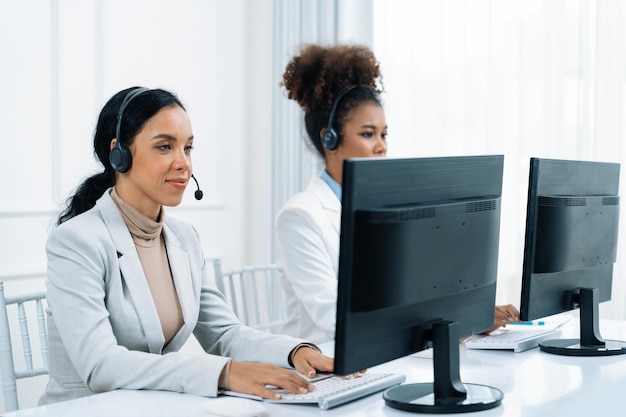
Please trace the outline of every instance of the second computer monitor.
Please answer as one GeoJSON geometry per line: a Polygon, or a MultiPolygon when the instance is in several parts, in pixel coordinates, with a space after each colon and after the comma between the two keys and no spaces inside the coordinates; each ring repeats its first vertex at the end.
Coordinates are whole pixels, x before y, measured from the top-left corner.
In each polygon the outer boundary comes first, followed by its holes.
{"type": "Polygon", "coordinates": [[[390,406],[404,410],[437,413],[481,410],[498,406],[503,394],[496,388],[460,382],[459,374],[459,338],[492,329],[494,321],[503,163],[503,155],[489,156],[399,159],[383,158],[366,158],[345,160],[342,187],[342,208],[335,351],[335,372],[341,374],[351,373],[434,346],[434,383],[401,385],[386,392],[384,398],[390,406]]]}
{"type": "Polygon", "coordinates": [[[610,300],[614,265],[617,255],[619,204],[619,183],[620,165],[614,163],[532,158],[530,162],[525,244],[520,312],[522,320],[532,320],[580,308],[580,339],[559,339],[541,342],[540,348],[547,352],[573,356],[588,356],[622,354],[626,352],[626,342],[603,340],[599,331],[598,303],[610,300]]]}

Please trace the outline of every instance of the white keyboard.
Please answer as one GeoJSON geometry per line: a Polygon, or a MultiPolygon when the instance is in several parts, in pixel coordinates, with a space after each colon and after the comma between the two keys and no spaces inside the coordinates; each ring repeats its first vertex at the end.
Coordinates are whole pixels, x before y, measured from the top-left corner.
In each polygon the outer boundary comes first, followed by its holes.
{"type": "Polygon", "coordinates": [[[268,402],[286,403],[317,404],[320,409],[328,409],[365,396],[378,392],[390,387],[404,382],[405,376],[401,374],[383,373],[372,373],[366,372],[357,377],[353,376],[344,377],[333,375],[329,375],[325,378],[317,380],[311,383],[316,387],[314,391],[304,394],[297,394],[284,390],[276,390],[282,394],[280,400],[264,400],[268,402]]]}
{"type": "Polygon", "coordinates": [[[241,396],[274,403],[309,404],[317,404],[320,409],[326,410],[386,389],[399,384],[405,381],[405,376],[402,374],[388,373],[374,373],[366,372],[358,377],[351,376],[347,377],[343,377],[330,374],[314,378],[311,382],[315,387],[314,391],[304,394],[296,394],[286,390],[280,389],[272,389],[281,394],[281,398],[276,400],[264,399],[260,397],[241,394],[228,391],[223,392],[228,395],[241,396]]]}
{"type": "Polygon", "coordinates": [[[557,339],[561,332],[558,329],[540,328],[542,326],[533,326],[532,328],[526,329],[510,329],[504,328],[489,335],[483,336],[477,335],[470,338],[465,341],[466,347],[470,349],[491,349],[512,350],[515,352],[521,352],[538,346],[541,341],[549,339],[557,339]]]}

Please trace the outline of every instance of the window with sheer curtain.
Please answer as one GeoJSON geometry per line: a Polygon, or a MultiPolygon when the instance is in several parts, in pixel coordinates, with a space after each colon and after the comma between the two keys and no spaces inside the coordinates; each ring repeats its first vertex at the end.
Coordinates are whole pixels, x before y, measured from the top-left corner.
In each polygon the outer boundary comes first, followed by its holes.
{"type": "MultiPolygon", "coordinates": [[[[625,118],[626,37],[623,29],[626,25],[626,3],[618,0],[440,0],[374,0],[374,50],[381,64],[385,89],[384,101],[389,129],[389,156],[430,156],[488,154],[505,154],[498,302],[519,305],[529,162],[530,157],[620,162],[626,160],[626,148],[624,144],[625,118]]],[[[612,301],[601,305],[602,317],[626,319],[626,259],[618,254],[626,251],[625,231],[622,227],[614,279],[612,301]]]]}

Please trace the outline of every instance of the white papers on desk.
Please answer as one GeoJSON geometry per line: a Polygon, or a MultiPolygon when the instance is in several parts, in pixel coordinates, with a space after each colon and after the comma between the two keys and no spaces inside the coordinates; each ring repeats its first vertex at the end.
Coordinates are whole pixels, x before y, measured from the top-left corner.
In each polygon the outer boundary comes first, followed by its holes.
{"type": "Polygon", "coordinates": [[[560,336],[560,328],[563,324],[571,319],[571,315],[560,315],[543,320],[539,320],[510,324],[493,332],[488,335],[475,335],[468,338],[464,341],[467,348],[472,349],[486,349],[509,350],[516,352],[522,352],[529,349],[537,347],[542,340],[555,339],[560,336]]]}

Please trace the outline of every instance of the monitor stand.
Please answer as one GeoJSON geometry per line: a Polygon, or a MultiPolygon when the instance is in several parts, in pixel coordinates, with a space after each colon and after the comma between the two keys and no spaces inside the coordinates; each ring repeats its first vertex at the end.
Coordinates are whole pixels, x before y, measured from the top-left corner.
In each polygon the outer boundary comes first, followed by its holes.
{"type": "Polygon", "coordinates": [[[542,351],[554,354],[570,356],[608,356],[613,355],[626,354],[626,342],[613,340],[603,340],[600,334],[599,327],[599,290],[596,288],[581,288],[579,296],[580,316],[580,339],[558,339],[542,341],[539,346],[542,351]]]}
{"type": "Polygon", "coordinates": [[[458,413],[485,410],[497,407],[501,402],[503,394],[499,389],[488,386],[473,384],[462,383],[460,379],[459,366],[459,322],[439,321],[432,325],[434,383],[423,383],[403,384],[388,389],[384,392],[383,397],[387,405],[393,408],[413,412],[442,414],[447,413],[458,413]]]}

